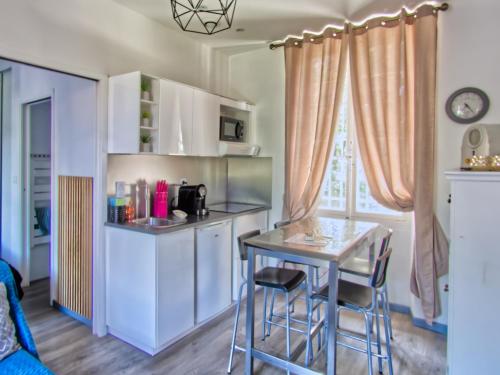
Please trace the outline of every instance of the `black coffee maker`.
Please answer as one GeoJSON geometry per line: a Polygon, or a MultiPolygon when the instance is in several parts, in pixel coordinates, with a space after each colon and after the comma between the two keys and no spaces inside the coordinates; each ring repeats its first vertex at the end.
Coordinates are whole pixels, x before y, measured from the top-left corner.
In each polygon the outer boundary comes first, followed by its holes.
{"type": "Polygon", "coordinates": [[[199,185],[184,185],[179,188],[178,199],[178,204],[177,208],[191,215],[203,216],[209,213],[205,206],[205,201],[207,193],[207,189],[205,185],[201,184],[199,185]]]}

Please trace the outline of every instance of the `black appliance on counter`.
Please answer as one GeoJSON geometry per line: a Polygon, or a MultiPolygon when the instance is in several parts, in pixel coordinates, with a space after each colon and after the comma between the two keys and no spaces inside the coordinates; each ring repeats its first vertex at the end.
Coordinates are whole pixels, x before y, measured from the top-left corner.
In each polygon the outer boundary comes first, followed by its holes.
{"type": "Polygon", "coordinates": [[[208,211],[205,206],[205,202],[207,193],[207,189],[205,185],[201,184],[199,185],[184,185],[180,186],[178,196],[178,202],[177,209],[181,210],[187,213],[187,214],[201,216],[208,214],[208,211]]]}

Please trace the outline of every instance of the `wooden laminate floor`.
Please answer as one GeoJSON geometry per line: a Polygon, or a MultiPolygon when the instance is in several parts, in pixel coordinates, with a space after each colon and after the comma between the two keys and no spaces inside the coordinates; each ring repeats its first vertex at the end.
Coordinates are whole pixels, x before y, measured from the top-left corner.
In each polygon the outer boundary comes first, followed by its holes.
{"type": "MultiPolygon", "coordinates": [[[[22,303],[39,351],[42,361],[57,374],[167,374],[171,375],[198,374],[226,374],[226,369],[233,322],[234,308],[157,355],[153,357],[111,336],[100,338],[92,335],[89,328],[53,309],[49,305],[48,280],[33,283],[31,287],[25,289],[26,293],[22,303]]],[[[445,374],[446,362],[446,339],[442,336],[413,326],[409,317],[401,314],[393,313],[393,325],[395,337],[393,344],[394,374],[415,375],[445,374]]],[[[356,375],[367,374],[366,355],[343,348],[338,348],[338,375],[356,375]]],[[[284,331],[278,328],[274,329],[271,336],[263,344],[260,340],[260,324],[256,323],[256,341],[258,345],[284,352],[284,331]]],[[[354,314],[342,313],[341,326],[350,329],[361,330],[362,324],[361,319],[354,314]]],[[[255,361],[255,374],[283,374],[284,372],[255,361]]],[[[243,374],[244,354],[236,352],[234,360],[233,374],[243,374]]],[[[261,319],[262,293],[258,293],[256,316],[261,319]]],[[[238,335],[240,344],[244,339],[244,311],[238,335]]],[[[315,367],[324,369],[325,363],[324,358],[320,355],[315,367]]],[[[292,334],[293,347],[301,340],[300,336],[292,334]]],[[[297,305],[297,312],[304,310],[303,306],[297,305]]],[[[388,373],[386,366],[383,373],[388,373]]]]}

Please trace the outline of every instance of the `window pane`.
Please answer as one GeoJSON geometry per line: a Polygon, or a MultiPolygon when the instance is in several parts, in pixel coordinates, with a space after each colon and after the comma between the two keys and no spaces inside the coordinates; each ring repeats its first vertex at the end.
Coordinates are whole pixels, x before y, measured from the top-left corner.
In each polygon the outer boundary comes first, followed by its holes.
{"type": "Polygon", "coordinates": [[[334,143],[332,153],[323,184],[321,196],[320,208],[341,211],[345,211],[346,209],[348,171],[349,165],[349,160],[347,156],[348,148],[348,96],[347,91],[344,93],[343,102],[339,114],[339,118],[334,136],[334,143]]]}
{"type": "Polygon", "coordinates": [[[357,173],[356,178],[356,211],[362,213],[377,214],[397,216],[401,215],[401,213],[397,211],[389,209],[385,207],[380,204],[373,198],[371,194],[363,167],[361,158],[358,154],[358,158],[356,164],[356,169],[357,173]]]}

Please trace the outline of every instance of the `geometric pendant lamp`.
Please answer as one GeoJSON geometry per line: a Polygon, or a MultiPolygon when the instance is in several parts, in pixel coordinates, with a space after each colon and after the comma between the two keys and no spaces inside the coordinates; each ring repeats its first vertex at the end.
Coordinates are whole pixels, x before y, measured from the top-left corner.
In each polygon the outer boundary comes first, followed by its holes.
{"type": "Polygon", "coordinates": [[[184,32],[185,31],[210,35],[229,29],[232,24],[236,4],[236,0],[171,0],[172,11],[174,19],[184,32]]]}

